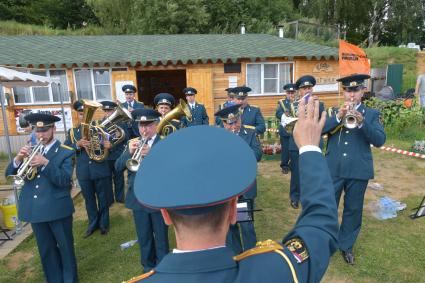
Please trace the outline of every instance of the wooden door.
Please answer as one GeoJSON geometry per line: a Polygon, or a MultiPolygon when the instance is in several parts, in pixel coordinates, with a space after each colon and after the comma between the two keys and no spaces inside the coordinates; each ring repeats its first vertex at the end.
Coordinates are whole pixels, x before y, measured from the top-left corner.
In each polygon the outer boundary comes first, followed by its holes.
{"type": "Polygon", "coordinates": [[[214,100],[212,88],[212,68],[208,65],[194,65],[186,69],[186,75],[187,87],[192,87],[197,89],[196,101],[203,104],[206,108],[209,119],[209,122],[212,126],[214,123],[214,100]]]}
{"type": "MultiPolygon", "coordinates": [[[[139,89],[137,85],[136,72],[134,69],[130,69],[127,71],[112,71],[112,100],[117,100],[117,97],[120,101],[121,102],[125,102],[125,98],[123,101],[123,97],[120,97],[120,93],[122,93],[121,86],[122,86],[122,82],[132,82],[132,83],[138,90],[139,92],[139,89]],[[119,92],[118,97],[117,96],[117,92],[119,92]]],[[[139,97],[138,93],[136,96],[136,100],[139,100],[138,95],[139,97]]]]}

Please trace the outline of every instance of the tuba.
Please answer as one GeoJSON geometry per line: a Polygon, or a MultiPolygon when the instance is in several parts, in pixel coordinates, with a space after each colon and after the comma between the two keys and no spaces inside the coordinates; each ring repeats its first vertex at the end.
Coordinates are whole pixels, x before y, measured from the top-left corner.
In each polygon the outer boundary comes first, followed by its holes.
{"type": "Polygon", "coordinates": [[[80,125],[81,137],[90,141],[90,146],[85,149],[90,159],[98,162],[104,160],[108,154],[108,150],[103,148],[102,143],[103,140],[107,140],[107,136],[104,131],[96,130],[98,126],[93,126],[91,125],[95,111],[102,106],[100,103],[93,101],[82,99],[83,107],[83,120],[80,125]]]}
{"type": "Polygon", "coordinates": [[[192,121],[192,117],[191,112],[187,104],[181,99],[180,98],[179,104],[162,118],[157,127],[157,133],[158,133],[163,136],[167,136],[178,129],[170,122],[174,119],[179,119],[184,116],[185,116],[188,121],[192,121]]]}
{"type": "Polygon", "coordinates": [[[23,186],[25,178],[29,180],[33,180],[37,173],[37,167],[34,167],[30,166],[30,164],[32,160],[38,153],[42,153],[44,149],[44,145],[42,143],[42,139],[40,139],[38,143],[33,147],[31,152],[29,156],[25,158],[23,162],[20,166],[18,170],[16,175],[11,175],[7,177],[9,178],[13,178],[14,185],[18,186],[19,187],[23,186]]]}
{"type": "Polygon", "coordinates": [[[118,123],[125,122],[133,120],[132,119],[131,113],[120,105],[118,105],[117,109],[108,117],[100,124],[97,126],[92,126],[92,133],[99,132],[98,134],[102,134],[110,137],[110,141],[113,146],[122,142],[125,138],[125,132],[122,128],[118,126],[118,123]]]}
{"type": "Polygon", "coordinates": [[[140,166],[143,158],[142,151],[143,147],[144,147],[148,140],[147,138],[145,139],[141,138],[141,140],[139,140],[139,143],[137,148],[133,154],[131,159],[127,160],[126,165],[127,169],[132,172],[136,172],[140,166]]]}
{"type": "Polygon", "coordinates": [[[348,108],[345,116],[343,117],[342,122],[345,128],[349,129],[353,129],[358,127],[358,123],[357,118],[355,114],[355,101],[354,103],[352,99],[350,103],[348,106],[348,108]]]}

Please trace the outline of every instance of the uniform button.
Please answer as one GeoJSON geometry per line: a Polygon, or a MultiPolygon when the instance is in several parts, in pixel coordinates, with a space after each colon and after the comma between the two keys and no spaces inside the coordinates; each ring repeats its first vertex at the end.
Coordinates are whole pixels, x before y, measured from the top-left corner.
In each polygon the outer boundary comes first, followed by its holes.
{"type": "Polygon", "coordinates": [[[37,195],[34,195],[34,199],[37,199],[37,195]]]}
{"type": "Polygon", "coordinates": [[[37,178],[40,178],[40,175],[37,175],[37,178]]]}
{"type": "Polygon", "coordinates": [[[39,188],[39,185],[36,185],[35,188],[39,188]]]}
{"type": "Polygon", "coordinates": [[[349,143],[347,142],[343,143],[346,145],[349,143]]]}
{"type": "Polygon", "coordinates": [[[92,164],[92,161],[89,161],[89,164],[92,164]]]}
{"type": "Polygon", "coordinates": [[[345,133],[349,134],[347,133],[349,133],[348,129],[345,133]]]}
{"type": "Polygon", "coordinates": [[[345,153],[343,153],[344,158],[346,156],[348,155],[345,153]]]}

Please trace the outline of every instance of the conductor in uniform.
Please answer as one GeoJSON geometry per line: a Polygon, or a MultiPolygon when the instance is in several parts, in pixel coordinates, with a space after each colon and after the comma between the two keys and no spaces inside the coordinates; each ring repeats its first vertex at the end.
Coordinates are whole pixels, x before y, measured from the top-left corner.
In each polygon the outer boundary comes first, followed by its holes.
{"type": "MultiPolygon", "coordinates": [[[[293,102],[295,97],[296,85],[289,83],[291,84],[286,84],[283,88],[285,91],[286,96],[278,101],[278,104],[275,115],[279,122],[282,118],[283,113],[289,117],[291,110],[291,102],[293,102]]],[[[288,174],[289,170],[289,141],[291,134],[286,131],[285,126],[284,128],[281,123],[278,130],[280,138],[281,146],[281,161],[280,166],[283,174],[288,174]]]]}
{"type": "Polygon", "coordinates": [[[197,94],[197,90],[196,89],[191,87],[186,87],[183,91],[186,97],[186,100],[192,116],[191,122],[185,117],[182,118],[182,123],[184,127],[186,127],[198,125],[208,125],[209,123],[209,118],[208,116],[204,105],[199,103],[195,101],[195,95],[197,94]]]}
{"type": "MultiPolygon", "coordinates": [[[[78,282],[76,258],[74,250],[73,227],[73,217],[74,207],[70,192],[72,179],[74,150],[54,138],[55,129],[55,122],[60,121],[58,117],[49,114],[39,113],[33,113],[26,116],[27,121],[34,127],[37,139],[41,139],[42,149],[29,163],[36,171],[34,178],[25,178],[23,187],[19,197],[19,219],[30,223],[35,236],[46,281],[50,283],[63,282],[78,282]]],[[[25,157],[31,154],[31,147],[27,145],[20,149],[16,156],[6,169],[6,176],[16,174],[25,157]]]]}
{"type": "MultiPolygon", "coordinates": [[[[254,153],[257,162],[261,161],[262,151],[260,143],[256,135],[255,130],[246,128],[241,124],[240,105],[238,104],[223,109],[215,113],[216,116],[221,118],[224,128],[240,137],[247,143],[254,153]]],[[[245,250],[253,248],[257,241],[254,225],[253,221],[241,222],[230,227],[226,242],[228,246],[232,248],[236,255],[245,250]],[[242,234],[242,239],[241,241],[239,226],[242,234]]],[[[250,205],[249,210],[254,210],[254,202],[257,195],[257,190],[256,179],[250,189],[241,196],[240,199],[249,200],[248,204],[250,205]]]]}
{"type": "MultiPolygon", "coordinates": [[[[91,160],[85,149],[91,146],[90,141],[82,137],[80,125],[69,130],[65,144],[71,147],[75,150],[76,162],[76,174],[85,202],[86,210],[88,218],[88,226],[83,236],[85,238],[89,237],[99,228],[102,235],[107,235],[109,228],[109,206],[107,198],[107,192],[112,191],[111,172],[107,160],[97,161],[91,160]]],[[[78,114],[79,123],[83,118],[83,112],[84,106],[80,101],[76,101],[73,106],[78,114]]],[[[110,141],[104,141],[105,148],[111,148],[110,141]]]]}
{"type": "Polygon", "coordinates": [[[251,90],[251,88],[244,86],[240,86],[232,89],[235,94],[236,103],[241,104],[242,116],[241,115],[242,123],[245,127],[254,129],[258,135],[263,134],[266,130],[265,122],[262,114],[260,108],[248,104],[248,94],[251,90]]]}
{"type": "MultiPolygon", "coordinates": [[[[125,206],[132,210],[140,251],[141,263],[146,273],[156,266],[169,251],[168,234],[168,228],[165,224],[159,210],[154,210],[146,206],[140,204],[137,200],[134,193],[134,180],[136,173],[132,170],[128,170],[128,189],[125,201],[125,206]]],[[[156,130],[161,114],[155,110],[146,108],[134,110],[132,114],[134,119],[139,124],[140,138],[130,140],[126,149],[117,160],[115,165],[116,171],[124,171],[127,167],[127,163],[132,157],[135,151],[143,144],[141,153],[143,157],[149,155],[150,149],[156,145],[161,139],[156,130]]],[[[143,159],[139,161],[144,163],[143,159]]],[[[166,175],[161,178],[166,178],[166,175]]]]}
{"type": "MultiPolygon", "coordinates": [[[[124,92],[126,101],[122,103],[122,107],[128,109],[130,113],[131,112],[136,109],[140,109],[145,107],[144,106],[143,102],[136,101],[136,97],[137,89],[134,85],[127,84],[122,87],[122,91],[124,92]]],[[[127,131],[129,135],[129,138],[132,138],[137,137],[139,133],[137,124],[133,121],[129,121],[127,124],[127,131]]]]}
{"type": "Polygon", "coordinates": [[[363,74],[356,74],[338,79],[344,90],[345,103],[342,107],[328,110],[328,118],[323,132],[328,134],[326,157],[333,181],[335,192],[336,202],[338,203],[344,190],[344,205],[342,219],[338,235],[339,248],[345,261],[349,264],[354,264],[355,260],[353,248],[361,228],[364,196],[368,184],[368,180],[374,178],[373,162],[370,144],[379,147],[385,143],[386,137],[383,126],[380,122],[380,112],[366,106],[361,102],[363,94],[363,83],[371,76],[363,74]],[[345,123],[347,114],[356,120],[355,124],[345,123]]]}
{"type": "MultiPolygon", "coordinates": [[[[226,235],[230,224],[236,223],[236,205],[238,197],[250,188],[256,179],[257,169],[257,161],[250,146],[239,137],[221,128],[203,126],[186,128],[161,141],[143,161],[142,168],[137,174],[135,180],[136,197],[141,203],[150,207],[160,209],[166,223],[173,226],[176,236],[176,248],[163,259],[154,270],[133,279],[128,282],[315,282],[319,282],[328,267],[330,257],[336,248],[337,218],[337,211],[328,167],[319,147],[321,133],[325,120],[325,114],[319,121],[318,102],[309,101],[307,114],[302,116],[296,126],[294,136],[300,150],[301,198],[303,209],[293,229],[283,237],[282,244],[269,240],[258,243],[256,247],[237,256],[225,244],[226,235]],[[173,162],[162,162],[171,155],[178,160],[182,160],[184,164],[176,167],[173,162]],[[167,178],[163,178],[163,172],[168,172],[167,178]]],[[[304,114],[304,104],[300,103],[300,112],[304,114]]]]}

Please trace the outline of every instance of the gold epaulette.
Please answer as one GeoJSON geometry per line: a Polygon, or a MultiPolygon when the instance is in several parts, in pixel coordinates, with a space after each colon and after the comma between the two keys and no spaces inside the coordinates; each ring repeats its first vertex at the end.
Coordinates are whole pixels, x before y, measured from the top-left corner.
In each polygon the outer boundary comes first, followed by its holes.
{"type": "Polygon", "coordinates": [[[283,249],[282,245],[278,243],[275,241],[269,239],[269,240],[257,242],[256,246],[255,247],[244,252],[243,253],[233,257],[234,261],[239,261],[253,255],[265,253],[277,250],[281,250],[283,249]]]}
{"type": "Polygon", "coordinates": [[[73,151],[74,149],[73,148],[63,144],[59,145],[63,148],[73,151]]]}
{"type": "Polygon", "coordinates": [[[170,120],[176,122],[180,123],[180,120],[176,119],[175,119],[170,120]]]}
{"type": "Polygon", "coordinates": [[[242,126],[248,129],[255,130],[255,126],[249,125],[244,125],[242,126]]]}
{"type": "MultiPolygon", "coordinates": [[[[298,283],[298,278],[295,269],[291,261],[287,255],[283,252],[283,246],[275,241],[269,239],[269,240],[257,242],[256,247],[246,251],[239,255],[232,258],[236,261],[239,261],[253,255],[266,253],[270,252],[274,252],[280,255],[286,262],[290,270],[293,277],[293,282],[298,283]]],[[[289,245],[293,244],[291,243],[288,244],[289,241],[285,244],[288,248],[292,252],[289,245]]]]}
{"type": "Polygon", "coordinates": [[[127,281],[123,281],[122,283],[132,283],[148,278],[154,274],[155,273],[155,269],[154,271],[153,269],[148,272],[136,277],[134,277],[127,281]]]}

